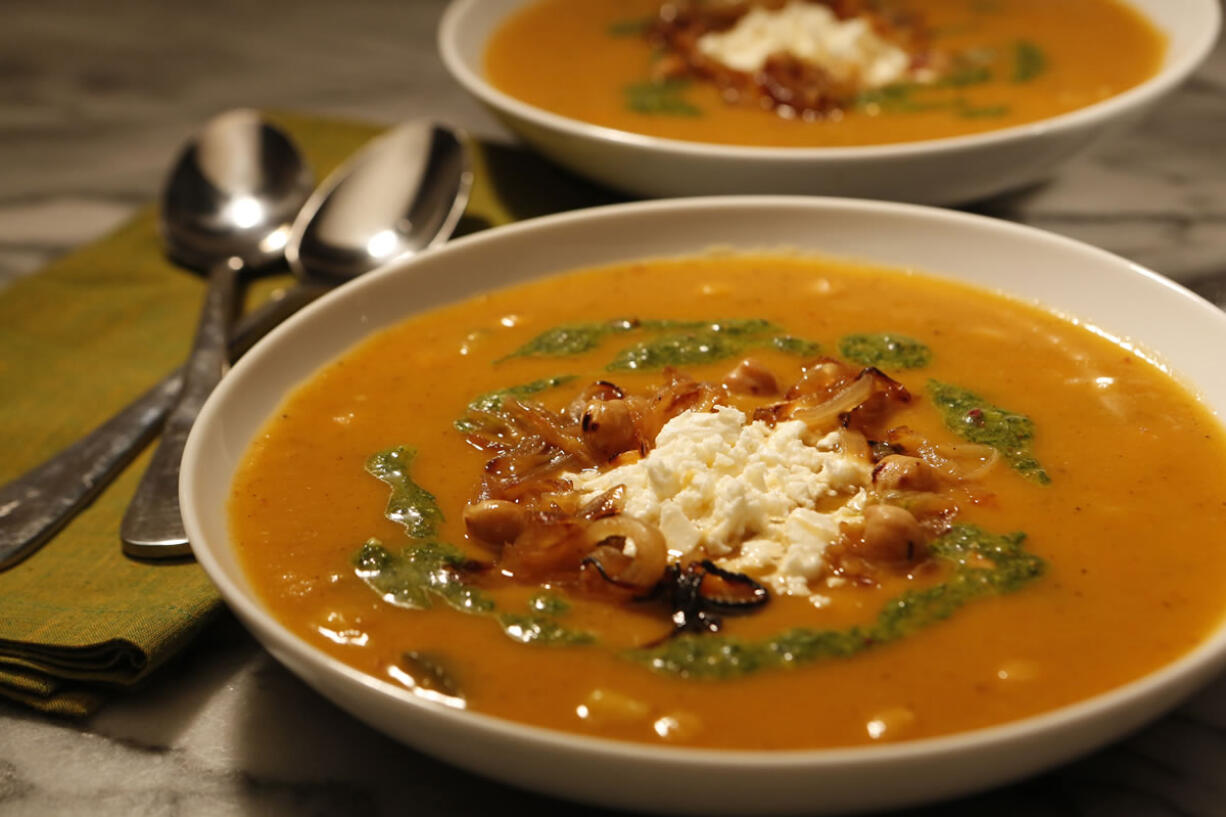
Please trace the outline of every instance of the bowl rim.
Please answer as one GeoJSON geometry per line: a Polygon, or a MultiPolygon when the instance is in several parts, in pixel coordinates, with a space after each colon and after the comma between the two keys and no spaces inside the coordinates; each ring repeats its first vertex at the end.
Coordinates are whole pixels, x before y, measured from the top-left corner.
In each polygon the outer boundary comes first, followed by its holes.
{"type": "Polygon", "coordinates": [[[612,220],[624,214],[731,208],[804,208],[815,213],[831,209],[863,214],[906,215],[989,233],[1010,234],[1117,267],[1121,275],[1137,276],[1183,300],[1189,309],[1208,314],[1226,330],[1226,314],[1178,284],[1124,258],[1072,239],[1023,225],[979,215],[919,205],[828,197],[758,195],[681,198],[610,205],[545,216],[478,232],[370,274],[321,298],[278,327],[240,359],[208,400],[190,434],[183,459],[180,499],[185,525],[196,559],[229,605],[277,658],[283,654],[409,709],[409,713],[473,735],[530,742],[542,748],[599,755],[605,759],[709,769],[720,767],[775,771],[841,767],[858,768],[899,761],[961,756],[973,751],[1019,746],[1047,731],[1057,732],[1087,721],[1097,722],[1152,699],[1165,700],[1176,690],[1181,698],[1226,666],[1226,617],[1193,648],[1145,675],[1091,697],[1035,715],[977,729],[895,743],[823,748],[768,750],[712,749],[655,745],[590,736],[526,724],[471,710],[459,710],[423,699],[400,687],[347,665],[294,634],[258,601],[255,588],[245,589],[228,577],[217,553],[233,548],[228,536],[222,542],[209,542],[202,521],[207,511],[196,502],[197,481],[204,482],[203,465],[213,454],[205,439],[236,395],[243,373],[279,347],[278,340],[297,325],[322,319],[334,305],[361,298],[363,290],[388,277],[410,274],[422,259],[442,260],[476,246],[570,224],[612,220]]]}
{"type": "MultiPolygon", "coordinates": [[[[740,159],[771,163],[837,161],[868,161],[938,155],[968,149],[998,146],[1101,124],[1134,109],[1142,109],[1184,81],[1211,52],[1221,27],[1223,11],[1217,0],[1186,0],[1204,13],[1203,25],[1199,26],[1192,47],[1171,55],[1156,73],[1134,87],[1087,106],[1039,120],[973,134],[903,142],[854,146],[774,147],[710,143],[652,136],[603,126],[561,115],[522,101],[494,87],[481,72],[473,69],[460,53],[459,39],[464,23],[485,0],[452,0],[445,10],[438,27],[437,43],[444,65],[465,90],[490,107],[547,130],[582,139],[610,142],[631,150],[654,151],[697,159],[740,159]]],[[[1130,0],[1122,1],[1156,27],[1152,16],[1130,0]]],[[[508,15],[533,0],[519,0],[508,15]]]]}

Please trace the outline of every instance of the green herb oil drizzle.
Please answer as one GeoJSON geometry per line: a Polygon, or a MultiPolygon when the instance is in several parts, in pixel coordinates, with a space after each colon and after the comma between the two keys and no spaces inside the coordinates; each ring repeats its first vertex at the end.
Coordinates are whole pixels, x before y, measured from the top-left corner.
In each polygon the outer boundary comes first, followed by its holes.
{"type": "Polygon", "coordinates": [[[464,575],[470,568],[470,562],[462,550],[451,544],[435,540],[436,523],[444,518],[432,494],[415,483],[408,472],[416,451],[402,445],[372,456],[367,463],[368,472],[388,484],[393,492],[384,515],[404,526],[407,534],[414,541],[395,554],[374,537],[366,541],[352,558],[355,573],[388,603],[408,609],[429,610],[437,599],[463,613],[494,617],[507,636],[519,642],[546,645],[572,645],[593,643],[596,639],[589,633],[568,629],[558,621],[569,609],[564,600],[548,594],[539,594],[531,599],[525,613],[498,610],[495,601],[486,593],[470,584],[464,575]]]}
{"type": "Polygon", "coordinates": [[[654,19],[650,16],[635,18],[628,18],[614,21],[606,26],[605,31],[609,37],[619,38],[643,35],[652,24],[654,19]]]}
{"type": "Polygon", "coordinates": [[[909,337],[888,333],[863,334],[848,334],[840,340],[839,349],[843,357],[866,366],[873,366],[881,368],[904,369],[923,368],[931,362],[931,350],[924,343],[909,337]]]}
{"type": "MultiPolygon", "coordinates": [[[[695,365],[730,358],[752,346],[770,343],[773,336],[782,330],[776,325],[763,319],[741,319],[726,321],[716,321],[692,326],[684,325],[685,331],[671,333],[649,340],[645,340],[623,349],[605,369],[609,371],[637,371],[662,369],[667,366],[695,365]]],[[[665,328],[663,321],[644,328],[665,328]]]]}
{"type": "Polygon", "coordinates": [[[513,358],[524,357],[559,357],[580,355],[598,347],[609,334],[627,332],[637,328],[637,322],[624,319],[615,319],[606,322],[565,324],[548,329],[511,353],[494,361],[497,364],[513,358]]]}
{"type": "Polygon", "coordinates": [[[388,518],[404,526],[409,536],[419,539],[434,537],[437,526],[444,518],[433,495],[415,483],[409,475],[409,470],[417,451],[411,447],[400,446],[371,456],[366,463],[367,472],[386,483],[393,489],[385,513],[388,518]]]}
{"type": "Polygon", "coordinates": [[[679,79],[633,83],[623,88],[625,105],[631,111],[648,115],[658,115],[688,117],[697,117],[702,115],[702,110],[684,98],[684,93],[689,85],[688,81],[679,79]]]}
{"type": "Polygon", "coordinates": [[[995,448],[1012,467],[1025,477],[1041,484],[1049,484],[1051,479],[1032,452],[1035,430],[1033,421],[1028,417],[991,404],[978,395],[966,389],[934,380],[928,380],[927,389],[931,400],[942,414],[946,426],[965,440],[995,448]]]}
{"type": "Polygon", "coordinates": [[[1015,43],[1013,47],[1013,70],[1012,79],[1016,84],[1031,81],[1046,71],[1048,62],[1045,52],[1038,46],[1032,42],[1023,40],[1015,43]]]}
{"type": "Polygon", "coordinates": [[[509,397],[518,398],[535,394],[564,385],[576,379],[575,375],[560,375],[540,379],[523,384],[513,386],[479,395],[467,405],[467,414],[454,422],[455,428],[464,433],[469,433],[482,427],[481,415],[490,415],[497,416],[501,411],[504,398],[509,397]]]}
{"type": "Polygon", "coordinates": [[[769,638],[753,641],[718,635],[682,635],[653,648],[631,651],[627,656],[659,673],[694,679],[723,680],[740,677],[765,669],[786,669],[823,659],[848,657],[867,649],[895,641],[942,620],[973,599],[987,595],[1013,592],[1042,574],[1046,567],[1042,559],[1023,549],[1024,534],[992,535],[972,526],[962,524],[932,543],[934,553],[956,565],[953,576],[946,582],[921,590],[909,591],[887,602],[872,625],[841,630],[791,629],[769,638]],[[991,567],[979,565],[990,561],[991,567]]]}
{"type": "MultiPolygon", "coordinates": [[[[767,347],[798,356],[817,356],[822,347],[816,342],[784,333],[778,325],[761,318],[684,321],[655,319],[618,319],[606,322],[562,325],[546,330],[495,363],[518,357],[559,357],[579,355],[597,348],[611,335],[638,332],[655,336],[622,348],[605,368],[609,371],[643,371],[660,369],[666,366],[694,365],[728,358],[754,347],[767,347]]],[[[484,395],[478,400],[520,393],[504,390],[484,395]]],[[[542,389],[551,387],[549,382],[538,381],[515,389],[533,387],[543,382],[542,389]]]]}
{"type": "Polygon", "coordinates": [[[408,609],[423,610],[432,608],[435,598],[462,612],[478,614],[493,612],[494,602],[483,593],[465,583],[460,571],[466,561],[465,555],[455,547],[445,543],[431,541],[418,543],[406,548],[400,554],[393,554],[377,539],[372,538],[362,545],[353,560],[356,573],[387,602],[408,609]]]}

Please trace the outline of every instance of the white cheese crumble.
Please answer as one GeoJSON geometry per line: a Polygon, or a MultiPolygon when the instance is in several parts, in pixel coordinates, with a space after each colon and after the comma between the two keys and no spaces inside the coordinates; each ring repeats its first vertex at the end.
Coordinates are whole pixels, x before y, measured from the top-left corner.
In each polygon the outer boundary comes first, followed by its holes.
{"type": "Polygon", "coordinates": [[[825,574],[824,552],[839,536],[841,522],[861,522],[871,480],[871,464],[837,450],[837,431],[810,442],[806,425],[799,421],[779,422],[773,428],[761,421],[747,423],[745,414],[733,407],[717,407],[713,413],[685,412],[670,420],[657,435],[656,446],[646,457],[601,473],[595,470],[566,474],[574,487],[588,498],[620,485],[625,487],[623,511],[661,529],[673,558],[709,556],[728,569],[767,572],[766,580],[778,593],[811,596],[810,582],[825,574]],[[822,513],[814,508],[819,499],[838,508],[822,513]]]}
{"type": "Polygon", "coordinates": [[[702,54],[735,70],[752,73],[761,69],[770,55],[782,52],[821,68],[837,80],[870,88],[878,88],[904,79],[911,60],[905,51],[877,34],[867,20],[859,17],[841,21],[827,6],[793,0],[776,11],[757,6],[743,15],[733,27],[723,32],[710,32],[700,37],[696,45],[702,54]]]}

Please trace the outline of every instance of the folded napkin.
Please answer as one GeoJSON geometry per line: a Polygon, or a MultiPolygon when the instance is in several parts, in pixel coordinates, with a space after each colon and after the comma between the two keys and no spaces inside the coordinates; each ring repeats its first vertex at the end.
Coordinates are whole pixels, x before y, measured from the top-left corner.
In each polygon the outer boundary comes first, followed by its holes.
{"type": "MultiPolygon", "coordinates": [[[[164,259],[152,205],[109,236],[0,291],[0,482],[15,478],[97,425],[179,363],[188,350],[204,282],[164,259]]],[[[47,712],[73,716],[88,715],[118,690],[136,686],[191,640],[221,603],[203,571],[190,559],[153,565],[124,558],[116,530],[147,461],[148,451],[41,551],[0,575],[0,695],[47,712]]],[[[616,200],[613,194],[586,184],[520,149],[490,144],[474,144],[474,192],[458,233],[470,232],[522,218],[616,200]]],[[[380,130],[379,126],[276,113],[270,117],[293,135],[319,179],[380,130]]],[[[285,275],[262,279],[251,286],[250,302],[288,281],[285,275]]]]}

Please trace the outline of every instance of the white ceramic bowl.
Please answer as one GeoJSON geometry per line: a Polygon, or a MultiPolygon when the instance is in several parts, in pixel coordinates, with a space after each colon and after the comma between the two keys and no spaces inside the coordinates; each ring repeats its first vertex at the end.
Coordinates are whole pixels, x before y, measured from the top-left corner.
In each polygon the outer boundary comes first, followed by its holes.
{"type": "Polygon", "coordinates": [[[380,679],[356,671],[311,646],[274,619],[255,596],[230,544],[225,509],[235,468],[259,429],[291,389],[366,335],[414,313],[497,286],[574,268],[631,259],[698,253],[715,245],[745,250],[791,249],[936,272],[1041,302],[1157,351],[1220,415],[1226,410],[1226,382],[1216,350],[1226,348],[1226,315],[1174,284],[1109,253],[1052,235],[992,219],[908,205],[798,197],[731,197],[639,203],[568,213],[480,233],[346,285],[288,321],[243,357],[209,400],[191,434],[182,466],[181,500],[186,528],[198,559],[237,615],[273,655],[312,686],[373,727],[454,764],[523,787],[601,805],[693,814],[826,813],[889,807],[960,794],[1023,776],[1099,746],[1155,716],[1210,678],[1226,664],[1226,624],[1197,650],[1141,680],[1073,706],[1001,726],[934,739],[862,748],[768,752],[700,750],[646,746],[559,733],[430,703],[380,679]]]}
{"type": "Polygon", "coordinates": [[[444,63],[460,84],[535,149],[573,171],[620,190],[651,197],[749,193],[838,195],[950,205],[974,200],[1039,181],[1104,136],[1130,126],[1177,85],[1206,57],[1217,36],[1221,13],[1218,0],[1128,0],[1169,38],[1167,54],[1158,74],[1131,90],[1091,106],[1037,122],[968,136],[878,146],[807,148],[738,147],[658,138],[585,123],[532,106],[498,90],[486,80],[483,64],[486,42],[507,16],[525,5],[528,0],[455,0],[444,14],[439,31],[439,45],[444,63]]]}

